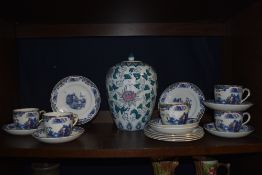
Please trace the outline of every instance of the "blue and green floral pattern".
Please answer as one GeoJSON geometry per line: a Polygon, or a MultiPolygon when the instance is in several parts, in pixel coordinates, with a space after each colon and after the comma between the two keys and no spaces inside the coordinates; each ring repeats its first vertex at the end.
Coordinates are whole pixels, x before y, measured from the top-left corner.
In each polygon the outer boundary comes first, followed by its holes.
{"type": "Polygon", "coordinates": [[[155,103],[156,98],[157,80],[157,76],[154,70],[148,65],[142,62],[138,61],[124,61],[112,67],[109,71],[106,78],[106,86],[108,94],[108,101],[113,117],[114,121],[116,125],[119,129],[132,131],[141,130],[144,128],[146,122],[150,119],[155,103]]]}

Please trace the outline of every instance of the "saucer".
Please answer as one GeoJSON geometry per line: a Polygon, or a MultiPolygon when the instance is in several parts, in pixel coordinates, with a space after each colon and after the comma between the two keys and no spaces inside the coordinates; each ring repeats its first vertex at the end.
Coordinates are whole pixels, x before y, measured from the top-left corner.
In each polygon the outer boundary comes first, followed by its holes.
{"type": "Polygon", "coordinates": [[[195,85],[191,83],[187,82],[178,82],[173,84],[172,84],[166,88],[159,98],[159,102],[162,103],[179,102],[183,102],[188,104],[189,108],[189,112],[188,117],[191,118],[195,118],[199,120],[201,119],[204,113],[205,109],[203,102],[205,99],[204,95],[200,89],[195,85]]]}
{"type": "Polygon", "coordinates": [[[37,128],[35,129],[23,129],[19,128],[14,124],[16,123],[13,123],[9,124],[3,125],[2,129],[6,131],[7,133],[15,135],[31,135],[35,130],[36,132],[37,128]]]}
{"type": "Polygon", "coordinates": [[[198,125],[199,127],[199,123],[197,119],[189,119],[187,123],[182,125],[166,125],[162,124],[161,119],[153,119],[148,122],[148,124],[149,126],[156,131],[161,132],[159,133],[172,134],[184,134],[192,132],[198,125]]]}
{"type": "Polygon", "coordinates": [[[60,143],[69,142],[76,139],[81,136],[84,132],[84,129],[81,127],[74,127],[71,134],[69,136],[63,137],[53,138],[55,137],[48,137],[45,132],[44,129],[40,129],[35,131],[36,132],[33,132],[32,136],[38,140],[45,143],[60,143]]]}
{"type": "Polygon", "coordinates": [[[212,134],[220,137],[231,138],[237,138],[244,137],[248,135],[254,131],[254,127],[250,126],[251,125],[246,125],[242,126],[239,132],[225,132],[216,130],[214,123],[213,122],[211,123],[205,124],[204,127],[208,132],[212,134]]]}
{"type": "Polygon", "coordinates": [[[79,119],[77,124],[79,125],[84,124],[90,121],[94,118],[98,111],[100,107],[101,99],[99,91],[95,84],[87,78],[82,76],[70,76],[64,78],[57,83],[53,89],[51,95],[50,101],[52,110],[56,112],[71,112],[78,115],[79,119]]]}
{"type": "Polygon", "coordinates": [[[227,104],[217,103],[213,100],[208,100],[204,102],[205,105],[210,108],[215,110],[224,111],[233,111],[237,112],[244,111],[251,107],[253,104],[249,102],[244,102],[240,104],[227,104]]]}

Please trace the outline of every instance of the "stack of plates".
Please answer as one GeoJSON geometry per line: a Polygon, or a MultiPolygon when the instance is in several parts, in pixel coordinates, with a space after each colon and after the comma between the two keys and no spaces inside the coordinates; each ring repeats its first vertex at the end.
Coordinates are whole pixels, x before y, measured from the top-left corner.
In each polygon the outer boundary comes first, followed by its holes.
{"type": "Polygon", "coordinates": [[[147,124],[144,129],[144,133],[147,137],[158,140],[174,142],[182,142],[198,140],[204,136],[204,132],[203,128],[198,125],[200,123],[196,122],[192,122],[190,119],[187,124],[183,125],[175,125],[177,126],[171,125],[164,125],[161,123],[161,119],[154,119],[150,121],[147,124]]]}

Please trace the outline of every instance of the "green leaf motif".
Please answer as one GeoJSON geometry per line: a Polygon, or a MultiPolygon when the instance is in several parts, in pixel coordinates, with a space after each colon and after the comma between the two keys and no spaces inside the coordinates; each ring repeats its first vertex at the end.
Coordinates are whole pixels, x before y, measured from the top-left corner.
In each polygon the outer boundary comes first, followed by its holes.
{"type": "Polygon", "coordinates": [[[124,74],[124,79],[131,79],[131,76],[128,74],[124,74]]]}
{"type": "Polygon", "coordinates": [[[117,100],[117,96],[116,94],[112,97],[116,100],[117,100]]]}
{"type": "Polygon", "coordinates": [[[119,72],[119,67],[117,67],[114,71],[113,75],[113,79],[117,79],[117,76],[116,76],[119,72]]]}
{"type": "Polygon", "coordinates": [[[130,114],[134,114],[136,119],[139,119],[141,117],[141,113],[140,115],[139,112],[135,109],[133,109],[130,114]]]}
{"type": "Polygon", "coordinates": [[[144,123],[147,121],[146,117],[143,117],[142,120],[143,124],[144,123]]]}
{"type": "Polygon", "coordinates": [[[130,67],[129,72],[133,72],[135,68],[131,68],[130,67]]]}
{"type": "Polygon", "coordinates": [[[143,104],[141,104],[136,108],[141,109],[143,108],[143,104]]]}
{"type": "Polygon", "coordinates": [[[140,89],[140,84],[135,84],[134,86],[138,89],[140,89]]]}
{"type": "Polygon", "coordinates": [[[146,95],[145,93],[146,101],[149,99],[150,99],[151,94],[150,93],[147,93],[146,95]]]}
{"type": "Polygon", "coordinates": [[[146,72],[148,76],[151,76],[152,75],[149,70],[150,69],[146,69],[146,72]]]}
{"type": "Polygon", "coordinates": [[[141,75],[138,73],[134,73],[133,75],[136,79],[136,80],[140,79],[141,75]]]}
{"type": "Polygon", "coordinates": [[[152,80],[150,81],[151,85],[154,85],[155,83],[156,82],[152,80]]]}
{"type": "Polygon", "coordinates": [[[148,80],[148,77],[146,73],[145,72],[142,76],[144,79],[148,80]]]}
{"type": "Polygon", "coordinates": [[[111,87],[109,84],[109,91],[112,91],[118,89],[118,88],[114,83],[111,87]]]}
{"type": "Polygon", "coordinates": [[[150,108],[150,103],[149,103],[145,105],[147,108],[150,108]]]}
{"type": "Polygon", "coordinates": [[[150,90],[150,87],[147,85],[145,85],[144,90],[150,90]]]}

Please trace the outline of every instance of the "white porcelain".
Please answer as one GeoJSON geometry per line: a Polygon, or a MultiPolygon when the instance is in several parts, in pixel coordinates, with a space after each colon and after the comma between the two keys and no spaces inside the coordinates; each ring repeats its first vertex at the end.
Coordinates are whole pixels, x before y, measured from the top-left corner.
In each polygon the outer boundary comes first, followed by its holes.
{"type": "Polygon", "coordinates": [[[34,131],[36,132],[33,132],[32,136],[36,139],[42,142],[47,143],[52,143],[50,144],[57,143],[63,143],[72,141],[78,138],[84,133],[84,129],[81,127],[74,127],[71,134],[68,136],[64,137],[60,137],[56,138],[57,137],[51,137],[47,136],[44,130],[45,129],[41,129],[34,131]]]}
{"type": "Polygon", "coordinates": [[[87,78],[82,76],[70,76],[64,78],[58,82],[55,86],[52,91],[50,100],[51,104],[52,110],[56,112],[71,112],[78,115],[79,118],[78,123],[80,125],[88,122],[93,119],[99,110],[101,101],[99,90],[93,82],[87,78]]]}
{"type": "Polygon", "coordinates": [[[2,129],[8,133],[10,134],[17,135],[31,135],[35,130],[36,132],[37,128],[35,129],[22,129],[18,127],[17,126],[15,123],[10,123],[12,124],[7,124],[2,126],[2,129]]]}
{"type": "MultiPolygon", "coordinates": [[[[159,133],[170,134],[184,134],[192,132],[195,128],[199,126],[199,122],[189,123],[187,123],[183,125],[166,125],[162,124],[161,119],[153,119],[148,122],[148,124],[149,126],[156,131],[161,132],[159,133]]],[[[190,121],[189,119],[188,121],[190,121]]]]}
{"type": "Polygon", "coordinates": [[[73,126],[75,126],[78,120],[78,116],[77,115],[72,113],[73,112],[50,112],[43,114],[43,121],[44,129],[46,133],[49,137],[63,137],[68,136],[71,134],[73,126]]]}
{"type": "Polygon", "coordinates": [[[240,104],[223,104],[214,102],[214,100],[208,100],[204,102],[205,106],[206,106],[211,109],[215,110],[224,111],[234,111],[236,112],[245,111],[252,106],[253,106],[253,104],[249,102],[244,102],[240,104]]]}
{"type": "Polygon", "coordinates": [[[24,129],[33,129],[37,128],[37,127],[39,123],[41,114],[45,113],[45,111],[41,111],[37,108],[23,108],[19,109],[14,109],[13,112],[13,122],[16,124],[17,128],[24,129]]]}
{"type": "Polygon", "coordinates": [[[205,98],[201,90],[195,85],[191,83],[187,82],[178,82],[171,85],[164,90],[160,97],[159,102],[160,103],[165,103],[182,102],[187,104],[189,108],[189,111],[188,118],[195,118],[199,120],[201,119],[204,113],[205,109],[205,107],[203,103],[205,99],[205,98]]]}
{"type": "Polygon", "coordinates": [[[185,134],[166,134],[156,131],[153,129],[148,125],[146,125],[144,130],[144,134],[148,137],[153,139],[165,141],[174,142],[181,142],[192,141],[197,140],[203,137],[204,136],[204,132],[202,127],[199,126],[195,128],[192,132],[185,134]]]}
{"type": "Polygon", "coordinates": [[[244,102],[250,95],[250,90],[247,88],[243,88],[242,86],[236,85],[215,85],[214,88],[214,93],[215,101],[216,103],[231,104],[240,104],[244,102]],[[246,91],[246,95],[243,99],[243,95],[246,91]]]}
{"type": "Polygon", "coordinates": [[[248,135],[254,131],[254,127],[250,126],[251,125],[246,125],[242,126],[240,130],[238,131],[240,132],[230,132],[218,131],[216,128],[214,123],[212,123],[214,122],[210,123],[204,125],[205,130],[206,130],[210,133],[216,136],[227,138],[239,138],[244,137],[248,135]]]}
{"type": "Polygon", "coordinates": [[[159,104],[159,108],[161,119],[163,124],[168,125],[181,125],[185,124],[188,118],[189,109],[187,105],[188,104],[182,103],[161,103],[159,104]]]}
{"type": "Polygon", "coordinates": [[[247,112],[239,112],[221,111],[215,111],[214,113],[214,117],[216,129],[220,131],[233,132],[238,132],[242,126],[246,124],[250,121],[251,117],[251,115],[247,112]]]}
{"type": "Polygon", "coordinates": [[[153,68],[147,64],[140,61],[134,60],[134,56],[130,56],[127,60],[117,64],[110,68],[106,76],[106,86],[108,97],[108,102],[113,118],[113,120],[118,129],[123,130],[132,131],[143,130],[146,122],[150,120],[155,104],[157,93],[157,75],[153,68]]]}

